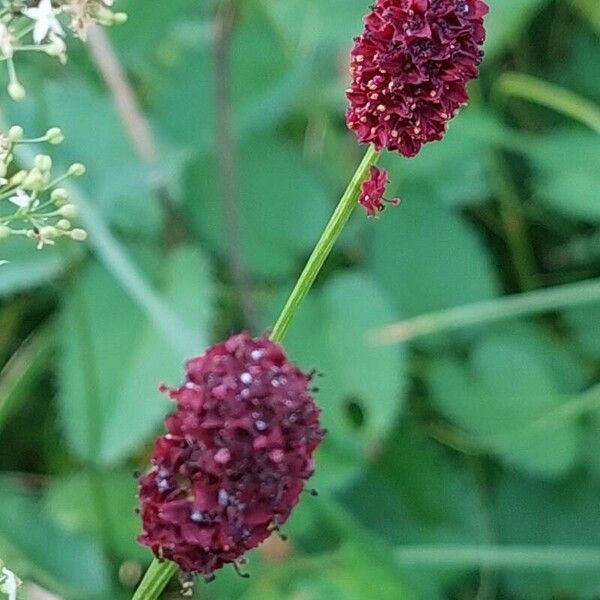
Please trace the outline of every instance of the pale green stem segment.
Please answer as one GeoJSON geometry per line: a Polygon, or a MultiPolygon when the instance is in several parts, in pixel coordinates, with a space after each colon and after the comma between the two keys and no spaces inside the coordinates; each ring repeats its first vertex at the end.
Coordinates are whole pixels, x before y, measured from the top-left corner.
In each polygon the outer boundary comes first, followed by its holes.
{"type": "Polygon", "coordinates": [[[330,220],[322,234],[283,309],[270,335],[271,340],[279,342],[283,339],[299,307],[311,288],[315,280],[356,205],[361,185],[367,177],[371,166],[375,164],[380,154],[370,145],[368,150],[353,176],[330,220]]]}
{"type": "Polygon", "coordinates": [[[176,564],[170,561],[161,561],[154,559],[131,600],[154,600],[158,598],[170,580],[177,571],[178,568],[176,564]]]}
{"type": "Polygon", "coordinates": [[[596,132],[600,134],[600,107],[593,102],[571,91],[526,74],[507,72],[500,76],[495,85],[495,92],[502,95],[518,97],[549,108],[581,122],[596,132]]]}
{"type": "Polygon", "coordinates": [[[372,331],[369,336],[371,342],[376,345],[383,345],[397,343],[404,343],[429,334],[451,331],[471,326],[566,309],[600,301],[600,278],[528,292],[451,308],[436,312],[421,315],[372,331]]]}
{"type": "MultiPolygon", "coordinates": [[[[367,177],[371,166],[375,164],[379,156],[374,147],[370,146],[352,178],[340,201],[314,249],[275,325],[270,337],[274,341],[281,341],[302,301],[308,293],[357,203],[360,187],[367,177]]],[[[177,570],[177,565],[173,562],[154,559],[134,595],[132,600],[156,600],[177,570]]]]}

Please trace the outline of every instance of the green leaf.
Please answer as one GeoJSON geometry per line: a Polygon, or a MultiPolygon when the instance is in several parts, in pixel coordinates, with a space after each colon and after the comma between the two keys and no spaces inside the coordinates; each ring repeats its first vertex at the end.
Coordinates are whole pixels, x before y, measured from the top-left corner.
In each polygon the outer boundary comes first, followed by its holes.
{"type": "MultiPolygon", "coordinates": [[[[309,252],[319,235],[328,215],[330,203],[319,177],[319,170],[302,156],[298,149],[274,137],[252,139],[244,144],[239,151],[239,181],[243,183],[239,187],[238,202],[241,226],[241,253],[253,274],[263,277],[279,277],[292,271],[303,254],[309,252]],[[269,156],[269,169],[264,168],[264,156],[269,156]]],[[[224,214],[217,177],[218,170],[214,158],[194,165],[190,170],[188,183],[187,208],[195,228],[217,249],[225,256],[229,242],[225,233],[224,214]]]]}
{"type": "MultiPolygon", "coordinates": [[[[124,560],[147,560],[150,556],[147,550],[135,542],[141,527],[140,521],[134,510],[138,503],[137,496],[137,484],[131,473],[123,472],[101,473],[103,484],[110,494],[110,501],[107,505],[111,536],[111,551],[124,560]]],[[[52,517],[65,531],[90,536],[100,537],[101,528],[94,510],[93,491],[88,476],[81,472],[70,477],[55,479],[49,488],[46,497],[46,509],[52,517]]]]}
{"type": "MultiPolygon", "coordinates": [[[[157,392],[161,382],[177,384],[182,376],[184,360],[189,357],[171,347],[155,324],[146,322],[142,314],[105,271],[95,264],[85,273],[78,288],[68,295],[63,312],[64,358],[62,364],[62,389],[59,397],[63,424],[71,448],[82,458],[106,463],[118,460],[134,449],[154,430],[168,409],[169,402],[157,392]]],[[[193,332],[198,341],[197,352],[201,352],[208,343],[208,320],[213,299],[206,262],[191,249],[183,249],[168,257],[165,266],[165,299],[182,317],[188,332],[193,332]]]]}
{"type": "MultiPolygon", "coordinates": [[[[343,493],[342,501],[362,523],[381,539],[394,546],[400,547],[413,544],[441,543],[470,544],[483,541],[485,533],[481,526],[480,508],[476,492],[476,482],[464,467],[452,461],[411,422],[396,430],[389,438],[381,455],[362,478],[343,493]]],[[[442,597],[444,587],[458,579],[466,570],[459,568],[432,566],[403,568],[407,582],[425,598],[442,597]]]]}
{"type": "Polygon", "coordinates": [[[55,335],[54,326],[46,324],[37,329],[19,348],[12,356],[0,372],[0,432],[10,417],[27,399],[33,387],[38,382],[48,365],[48,361],[55,349],[54,339],[55,335]]]}
{"type": "MultiPolygon", "coordinates": [[[[319,467],[314,483],[316,487],[333,487],[356,471],[395,423],[403,409],[406,361],[406,350],[400,346],[377,348],[370,347],[366,338],[369,329],[394,318],[394,313],[381,289],[366,275],[360,272],[348,272],[331,279],[321,288],[310,295],[301,308],[286,338],[285,346],[290,356],[306,369],[314,369],[323,373],[323,377],[315,379],[315,385],[321,388],[316,398],[323,410],[323,424],[329,431],[318,458],[319,467]]],[[[276,302],[273,314],[280,308],[280,302],[276,302]]]]}
{"type": "Polygon", "coordinates": [[[308,37],[302,42],[317,45],[328,45],[349,49],[352,44],[353,37],[359,34],[363,28],[362,17],[368,13],[369,0],[291,0],[284,3],[273,0],[264,0],[264,5],[276,21],[278,26],[284,33],[291,44],[299,43],[303,36],[308,37]]]}
{"type": "Polygon", "coordinates": [[[0,259],[8,263],[1,265],[0,278],[0,298],[47,284],[62,274],[65,268],[65,262],[57,248],[46,248],[42,251],[38,251],[31,240],[13,237],[7,240],[0,241],[0,259]]]}
{"type": "Polygon", "coordinates": [[[474,230],[459,216],[432,200],[425,202],[405,197],[402,205],[396,209],[389,209],[381,219],[370,224],[375,229],[368,253],[368,262],[378,280],[392,295],[401,314],[408,317],[493,297],[497,294],[498,288],[494,272],[485,248],[474,230]]]}
{"type": "Polygon", "coordinates": [[[70,533],[55,522],[42,510],[34,498],[5,481],[0,481],[0,553],[4,557],[10,556],[11,567],[23,578],[31,578],[71,599],[105,598],[110,597],[111,586],[108,567],[96,542],[91,538],[70,533]]]}
{"type": "Polygon", "coordinates": [[[487,38],[484,48],[486,52],[486,60],[496,57],[509,48],[519,37],[529,25],[531,20],[550,0],[486,0],[491,10],[485,19],[487,38]]]}
{"type": "Polygon", "coordinates": [[[506,475],[502,479],[495,494],[496,508],[497,535],[499,544],[542,545],[564,557],[564,566],[540,569],[511,569],[506,571],[503,577],[508,588],[520,597],[527,599],[535,599],[564,595],[580,598],[595,598],[600,584],[598,566],[583,560],[578,561],[576,551],[572,560],[568,561],[569,547],[588,549],[598,553],[600,536],[600,514],[597,509],[600,485],[586,478],[572,479],[562,483],[550,484],[506,475]]]}
{"type": "Polygon", "coordinates": [[[425,145],[417,156],[409,161],[398,161],[396,156],[384,156],[383,160],[391,175],[391,184],[388,191],[389,196],[399,196],[409,202],[428,203],[432,197],[441,203],[453,206],[470,206],[483,203],[491,197],[492,193],[488,171],[489,152],[495,147],[514,147],[517,143],[515,136],[502,126],[491,114],[470,107],[462,110],[458,116],[450,123],[447,134],[442,141],[425,145]]]}
{"type": "Polygon", "coordinates": [[[598,191],[600,187],[600,175],[597,167],[600,156],[600,144],[598,135],[590,132],[563,130],[534,139],[524,148],[534,169],[534,183],[538,197],[550,207],[572,218],[596,223],[600,221],[600,204],[598,200],[598,191]]]}
{"type": "Polygon", "coordinates": [[[473,349],[468,368],[464,368],[456,361],[442,360],[437,363],[430,376],[434,404],[450,419],[473,434],[478,442],[508,463],[529,472],[548,477],[561,475],[571,469],[580,457],[583,432],[577,421],[565,417],[561,410],[570,398],[561,390],[562,379],[558,379],[545,357],[533,350],[534,346],[522,342],[521,335],[491,335],[473,349]]]}
{"type": "MultiPolygon", "coordinates": [[[[115,401],[101,441],[100,458],[103,462],[112,462],[134,450],[141,440],[147,437],[171,406],[171,402],[156,390],[159,383],[178,384],[183,377],[183,363],[191,357],[173,351],[165,345],[164,338],[154,325],[147,323],[141,333],[137,346],[131,355],[126,375],[120,388],[115,395],[115,401]]],[[[166,264],[165,299],[186,326],[198,335],[197,355],[201,353],[209,344],[210,325],[213,312],[213,290],[211,274],[207,261],[196,251],[186,247],[171,256],[166,264]]]]}
{"type": "Polygon", "coordinates": [[[585,352],[595,359],[600,359],[600,337],[598,334],[597,327],[600,320],[600,304],[573,309],[565,312],[564,317],[572,333],[585,352]]]}

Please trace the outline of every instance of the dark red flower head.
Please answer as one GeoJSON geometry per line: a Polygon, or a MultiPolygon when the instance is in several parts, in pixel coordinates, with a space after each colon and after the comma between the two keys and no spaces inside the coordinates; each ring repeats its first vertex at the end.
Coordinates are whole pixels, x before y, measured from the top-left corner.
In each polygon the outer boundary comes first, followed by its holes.
{"type": "Polygon", "coordinates": [[[346,94],[350,104],[347,114],[347,123],[363,143],[370,142],[380,151],[383,147],[409,157],[416,155],[424,143],[441,139],[445,132],[447,123],[468,100],[466,84],[478,75],[478,69],[483,53],[480,49],[485,37],[483,17],[489,10],[483,0],[377,0],[370,14],[364,18],[365,28],[362,34],[356,38],[351,60],[352,83],[346,94]]]}
{"type": "Polygon", "coordinates": [[[358,202],[365,208],[367,215],[371,217],[375,216],[385,208],[385,203],[396,205],[400,203],[400,199],[396,198],[387,201],[384,197],[385,189],[389,181],[388,172],[371,165],[369,178],[362,184],[358,202]]]}
{"type": "Polygon", "coordinates": [[[168,390],[177,405],[176,411],[166,419],[167,434],[156,441],[153,454],[153,469],[141,478],[139,491],[142,509],[143,532],[138,540],[159,556],[175,561],[184,571],[209,574],[227,563],[234,562],[248,550],[255,547],[268,537],[273,529],[287,520],[313,470],[313,453],[324,435],[319,422],[319,411],[309,391],[311,376],[304,373],[288,360],[281,347],[265,338],[255,339],[241,333],[212,347],[203,355],[188,362],[186,380],[181,388],[168,390]]]}

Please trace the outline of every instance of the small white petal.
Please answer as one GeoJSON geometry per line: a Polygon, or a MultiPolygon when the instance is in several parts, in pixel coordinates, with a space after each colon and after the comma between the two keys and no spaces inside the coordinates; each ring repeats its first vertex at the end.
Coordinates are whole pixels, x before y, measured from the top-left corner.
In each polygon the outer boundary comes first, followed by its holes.
{"type": "Polygon", "coordinates": [[[31,199],[26,193],[21,190],[17,190],[16,195],[9,198],[9,201],[14,204],[20,208],[28,208],[31,203],[31,199]]]}
{"type": "Polygon", "coordinates": [[[40,20],[36,21],[34,28],[33,35],[34,42],[39,45],[44,39],[47,35],[49,31],[49,26],[47,20],[43,19],[45,20],[40,20]]]}
{"type": "Polygon", "coordinates": [[[15,574],[11,571],[5,568],[3,568],[1,572],[5,576],[4,586],[5,592],[8,596],[8,600],[16,600],[17,596],[17,591],[19,583],[15,574]]]}

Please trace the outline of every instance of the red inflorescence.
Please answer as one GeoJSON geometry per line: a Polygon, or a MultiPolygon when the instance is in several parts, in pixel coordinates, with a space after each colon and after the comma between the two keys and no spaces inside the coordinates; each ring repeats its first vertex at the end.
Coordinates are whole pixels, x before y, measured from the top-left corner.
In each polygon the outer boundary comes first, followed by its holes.
{"type": "Polygon", "coordinates": [[[375,216],[385,208],[385,203],[396,205],[400,204],[398,197],[391,200],[384,199],[385,188],[389,182],[388,172],[371,165],[369,178],[362,184],[359,198],[359,202],[365,209],[369,217],[375,216]]]}
{"type": "Polygon", "coordinates": [[[407,157],[415,156],[423,144],[443,138],[447,123],[468,100],[466,84],[478,75],[478,69],[483,53],[481,49],[485,36],[483,17],[489,10],[482,0],[376,0],[371,13],[364,18],[365,30],[355,40],[351,61],[352,84],[346,94],[350,105],[347,112],[347,123],[362,143],[373,143],[377,149],[395,150],[407,157]]]}
{"type": "Polygon", "coordinates": [[[304,373],[288,360],[281,347],[265,338],[254,339],[242,333],[212,347],[203,355],[188,362],[186,380],[180,388],[168,391],[178,407],[166,420],[167,434],[156,441],[153,454],[153,469],[140,479],[140,494],[143,529],[139,541],[150,548],[156,556],[173,560],[185,571],[208,575],[228,563],[234,563],[248,550],[257,546],[287,520],[313,470],[313,453],[323,437],[318,410],[309,390],[311,376],[304,373]]]}

